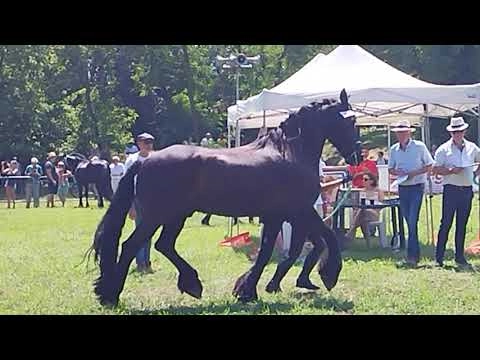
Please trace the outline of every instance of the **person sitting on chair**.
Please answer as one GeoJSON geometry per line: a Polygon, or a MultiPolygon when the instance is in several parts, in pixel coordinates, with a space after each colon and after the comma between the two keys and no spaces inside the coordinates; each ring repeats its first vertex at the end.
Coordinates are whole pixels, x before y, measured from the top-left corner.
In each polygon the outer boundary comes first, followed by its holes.
{"type": "MultiPolygon", "coordinates": [[[[354,209],[353,222],[346,236],[352,242],[356,233],[357,228],[360,227],[365,239],[369,242],[370,235],[368,225],[371,222],[375,222],[379,220],[380,210],[374,209],[354,209]]],[[[363,175],[364,188],[366,195],[366,200],[375,200],[384,201],[384,195],[383,191],[378,188],[378,178],[373,174],[368,172],[363,175]]]]}

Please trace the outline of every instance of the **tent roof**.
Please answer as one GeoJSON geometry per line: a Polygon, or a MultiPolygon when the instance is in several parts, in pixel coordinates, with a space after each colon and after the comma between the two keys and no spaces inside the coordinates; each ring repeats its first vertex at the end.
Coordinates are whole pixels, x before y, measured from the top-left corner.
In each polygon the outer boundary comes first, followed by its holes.
{"type": "Polygon", "coordinates": [[[466,111],[480,102],[480,84],[464,85],[436,85],[415,78],[402,72],[374,56],[359,46],[355,45],[341,45],[327,55],[319,54],[296,73],[280,84],[269,90],[265,89],[259,94],[242,101],[228,109],[228,123],[234,127],[238,118],[240,128],[261,127],[263,123],[263,111],[276,110],[267,114],[278,120],[281,114],[285,118],[288,112],[314,101],[320,101],[325,98],[336,98],[344,87],[349,95],[349,100],[358,114],[359,122],[376,120],[377,124],[387,113],[389,121],[397,121],[399,117],[416,117],[418,122],[424,113],[423,104],[434,104],[429,109],[429,114],[436,116],[450,116],[457,111],[466,111]],[[256,124],[253,119],[259,120],[256,124]]]}

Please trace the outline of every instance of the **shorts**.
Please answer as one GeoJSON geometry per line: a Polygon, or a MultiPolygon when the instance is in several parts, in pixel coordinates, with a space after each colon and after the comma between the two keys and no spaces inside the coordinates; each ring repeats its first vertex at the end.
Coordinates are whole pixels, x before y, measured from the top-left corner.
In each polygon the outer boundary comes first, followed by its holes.
{"type": "Polygon", "coordinates": [[[51,183],[53,182],[48,182],[48,193],[49,195],[53,195],[57,194],[58,188],[58,182],[57,184],[51,183]]]}

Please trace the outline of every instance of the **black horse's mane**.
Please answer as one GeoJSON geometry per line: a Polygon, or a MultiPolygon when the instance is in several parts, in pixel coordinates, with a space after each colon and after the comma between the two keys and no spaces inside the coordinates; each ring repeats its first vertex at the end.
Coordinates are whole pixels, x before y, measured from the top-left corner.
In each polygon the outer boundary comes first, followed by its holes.
{"type": "Polygon", "coordinates": [[[279,151],[283,151],[287,144],[287,140],[288,134],[286,134],[286,126],[294,117],[299,116],[305,116],[308,112],[315,111],[323,111],[329,108],[338,104],[339,102],[334,99],[323,99],[322,102],[313,102],[307,105],[302,106],[300,109],[293,113],[286,119],[277,127],[268,131],[267,133],[257,139],[254,143],[255,147],[258,149],[264,148],[268,143],[272,143],[279,151]]]}

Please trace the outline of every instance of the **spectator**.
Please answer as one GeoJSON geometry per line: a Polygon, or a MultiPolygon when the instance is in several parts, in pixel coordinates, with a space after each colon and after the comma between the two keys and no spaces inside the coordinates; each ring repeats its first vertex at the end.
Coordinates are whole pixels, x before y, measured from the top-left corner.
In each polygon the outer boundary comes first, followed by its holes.
{"type": "Polygon", "coordinates": [[[438,233],[438,238],[435,255],[437,265],[443,267],[444,256],[451,226],[455,217],[455,262],[461,267],[471,267],[465,258],[464,251],[466,228],[470,215],[472,205],[473,193],[473,183],[475,176],[479,176],[480,166],[474,173],[474,164],[480,160],[480,150],[475,143],[468,141],[465,137],[466,130],[469,126],[462,117],[454,117],[446,129],[450,134],[451,138],[437,149],[435,159],[434,172],[443,176],[443,185],[442,216],[438,233]]]}
{"type": "Polygon", "coordinates": [[[58,180],[58,187],[57,194],[60,199],[62,203],[62,207],[64,207],[69,188],[69,185],[68,178],[72,176],[72,174],[70,171],[66,169],[64,162],[60,161],[59,161],[56,168],[58,180]]]}
{"type": "MultiPolygon", "coordinates": [[[[146,160],[154,150],[153,146],[154,138],[151,134],[143,133],[136,137],[137,144],[140,151],[129,156],[125,163],[125,171],[137,161],[141,161],[142,162],[146,160]]],[[[145,244],[138,252],[136,256],[137,271],[141,273],[153,273],[150,259],[151,237],[145,243],[145,244]]],[[[129,213],[131,219],[135,220],[136,227],[140,224],[142,218],[141,209],[135,200],[134,203],[129,213]]],[[[135,178],[135,184],[136,182],[136,176],[135,178]]]]}
{"type": "Polygon", "coordinates": [[[31,163],[26,167],[25,174],[26,176],[30,176],[32,179],[32,181],[27,181],[25,190],[26,202],[26,208],[30,208],[31,199],[33,194],[33,199],[34,207],[37,208],[39,207],[40,190],[40,178],[43,174],[43,171],[40,165],[38,165],[38,159],[35,157],[31,157],[31,163]]]}
{"type": "Polygon", "coordinates": [[[354,188],[363,188],[364,185],[363,180],[363,175],[370,171],[374,176],[378,177],[378,172],[377,167],[375,162],[369,159],[369,149],[363,144],[361,151],[362,157],[363,159],[358,166],[354,166],[350,165],[348,166],[348,170],[353,177],[352,184],[354,188]]]}
{"type": "MultiPolygon", "coordinates": [[[[353,240],[355,236],[357,228],[360,227],[365,238],[369,243],[370,234],[368,228],[368,224],[379,220],[380,210],[374,209],[355,209],[354,212],[352,225],[345,236],[351,240],[353,240]]],[[[374,174],[367,172],[362,176],[362,180],[364,184],[363,188],[366,194],[366,200],[383,201],[384,197],[384,193],[378,187],[378,179],[374,174]]]]}
{"type": "Polygon", "coordinates": [[[386,165],[387,163],[384,157],[384,153],[382,151],[378,151],[377,156],[376,166],[377,165],[386,165]]]}
{"type": "Polygon", "coordinates": [[[47,157],[47,161],[44,166],[46,176],[47,176],[48,189],[47,202],[47,208],[49,207],[54,208],[54,197],[57,192],[58,188],[58,176],[55,167],[54,163],[56,159],[56,152],[50,152],[47,157]]]}
{"type": "MultiPolygon", "coordinates": [[[[11,202],[15,209],[16,191],[16,187],[17,183],[15,179],[7,178],[5,182],[5,186],[7,201],[7,207],[11,209],[11,202]]],[[[9,165],[9,167],[2,172],[2,175],[8,177],[18,176],[19,174],[18,168],[18,164],[16,160],[12,160],[9,165]]]]}
{"type": "Polygon", "coordinates": [[[204,147],[208,147],[211,148],[214,146],[215,142],[210,132],[207,132],[205,135],[205,137],[201,139],[200,146],[204,147]]]}
{"type": "Polygon", "coordinates": [[[403,177],[404,181],[399,184],[398,189],[401,210],[403,216],[406,220],[408,226],[407,257],[404,265],[411,267],[416,267],[420,257],[420,249],[418,237],[418,223],[424,191],[424,185],[427,179],[426,175],[431,169],[434,162],[429,151],[423,142],[411,139],[411,133],[416,130],[410,125],[409,120],[402,120],[390,131],[395,132],[398,142],[390,148],[390,156],[388,165],[390,174],[399,177],[403,177]]]}
{"type": "MultiPolygon", "coordinates": [[[[322,193],[321,191],[314,205],[314,207],[319,215],[323,217],[325,213],[324,204],[322,193]]],[[[324,179],[324,174],[323,169],[326,165],[326,164],[320,157],[319,162],[319,176],[320,186],[324,179]]]]}
{"type": "MultiPolygon", "coordinates": [[[[9,165],[7,161],[3,160],[1,161],[0,170],[0,176],[3,176],[3,172],[9,168],[9,165]]],[[[3,187],[4,187],[4,184],[5,180],[1,179],[0,180],[0,186],[3,187]]]]}
{"type": "Polygon", "coordinates": [[[139,150],[137,146],[138,145],[132,144],[128,144],[125,149],[125,155],[129,155],[137,153],[139,150]]]}
{"type": "Polygon", "coordinates": [[[111,183],[113,192],[115,193],[121,178],[122,178],[125,172],[125,168],[124,164],[120,162],[120,160],[119,156],[113,156],[112,159],[112,164],[109,165],[111,174],[111,183]]]}

